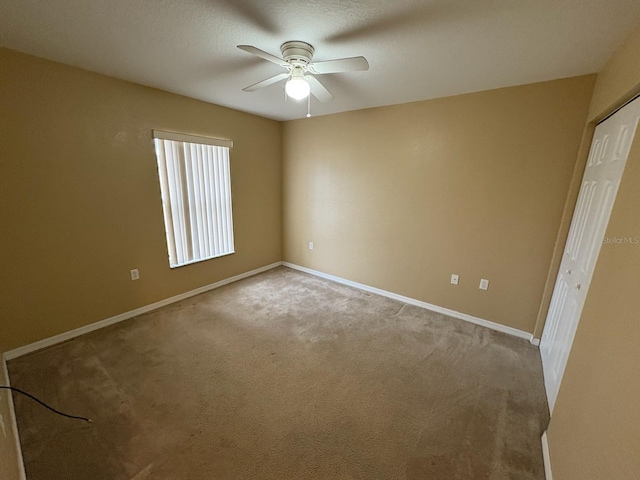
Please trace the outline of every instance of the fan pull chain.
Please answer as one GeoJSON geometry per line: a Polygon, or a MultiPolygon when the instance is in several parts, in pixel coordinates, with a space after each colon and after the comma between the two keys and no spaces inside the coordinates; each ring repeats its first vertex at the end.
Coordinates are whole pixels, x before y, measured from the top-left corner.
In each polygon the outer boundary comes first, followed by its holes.
{"type": "Polygon", "coordinates": [[[311,96],[310,94],[307,98],[308,101],[307,104],[308,109],[306,117],[308,118],[311,117],[310,108],[311,100],[311,96]]]}

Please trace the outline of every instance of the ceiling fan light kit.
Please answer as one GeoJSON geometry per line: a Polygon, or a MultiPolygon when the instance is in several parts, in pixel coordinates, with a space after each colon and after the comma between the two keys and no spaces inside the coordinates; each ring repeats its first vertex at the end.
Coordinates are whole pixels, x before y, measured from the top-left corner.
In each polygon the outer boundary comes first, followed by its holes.
{"type": "Polygon", "coordinates": [[[294,67],[288,80],[285,85],[285,91],[288,96],[296,100],[301,100],[307,98],[310,94],[311,88],[308,82],[305,78],[303,69],[299,67],[294,67]]]}
{"type": "Polygon", "coordinates": [[[311,62],[315,51],[313,46],[305,42],[299,41],[287,41],[281,45],[282,58],[277,57],[255,47],[247,45],[239,45],[238,48],[288,70],[288,73],[282,73],[269,78],[243,89],[247,92],[252,92],[281,81],[286,80],[285,89],[287,96],[296,100],[302,100],[312,95],[321,102],[327,102],[334,98],[331,94],[314,75],[368,70],[369,65],[365,57],[356,57],[318,62],[311,62]]]}

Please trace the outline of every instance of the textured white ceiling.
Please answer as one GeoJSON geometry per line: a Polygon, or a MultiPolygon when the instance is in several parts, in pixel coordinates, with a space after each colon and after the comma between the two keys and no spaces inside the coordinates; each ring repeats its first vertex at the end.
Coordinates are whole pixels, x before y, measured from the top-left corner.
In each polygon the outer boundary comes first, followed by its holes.
{"type": "Polygon", "coordinates": [[[319,77],[336,98],[327,104],[312,103],[312,114],[317,115],[419,100],[597,72],[640,18],[639,0],[413,0],[390,2],[386,0],[127,0],[0,0],[0,45],[78,67],[279,120],[305,117],[306,102],[284,101],[282,82],[250,94],[240,89],[281,71],[279,67],[238,50],[235,45],[250,44],[279,56],[279,46],[286,40],[303,40],[316,47],[315,61],[362,55],[369,60],[371,70],[319,77]]]}

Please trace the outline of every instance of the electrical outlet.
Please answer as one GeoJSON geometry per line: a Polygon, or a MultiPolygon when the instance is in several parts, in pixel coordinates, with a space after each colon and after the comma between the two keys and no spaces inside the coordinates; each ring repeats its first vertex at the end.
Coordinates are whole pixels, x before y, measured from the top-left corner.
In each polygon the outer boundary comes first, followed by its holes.
{"type": "Polygon", "coordinates": [[[455,274],[452,274],[450,283],[453,285],[458,285],[459,283],[459,275],[455,274]]]}
{"type": "Polygon", "coordinates": [[[138,269],[131,269],[130,272],[131,280],[137,280],[140,278],[138,269]]]}
{"type": "Polygon", "coordinates": [[[314,244],[313,242],[309,242],[308,245],[309,250],[313,250],[314,248],[314,244]]]}
{"type": "Polygon", "coordinates": [[[485,279],[481,279],[479,287],[479,289],[484,290],[488,290],[489,284],[489,280],[485,279]]]}

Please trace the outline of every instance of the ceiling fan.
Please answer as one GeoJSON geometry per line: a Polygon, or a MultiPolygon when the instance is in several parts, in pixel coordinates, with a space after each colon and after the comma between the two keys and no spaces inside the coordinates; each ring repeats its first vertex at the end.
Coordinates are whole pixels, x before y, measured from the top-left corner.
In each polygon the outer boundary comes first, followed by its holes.
{"type": "Polygon", "coordinates": [[[363,56],[316,62],[311,62],[315,50],[313,46],[305,42],[299,41],[287,41],[281,45],[282,58],[277,57],[255,47],[247,45],[239,45],[238,48],[282,67],[287,71],[264,80],[242,89],[247,92],[252,92],[281,81],[286,80],[285,89],[287,95],[293,99],[300,100],[312,95],[322,102],[327,102],[335,97],[322,85],[315,75],[329,74],[356,71],[365,71],[369,69],[369,64],[363,56]]]}

